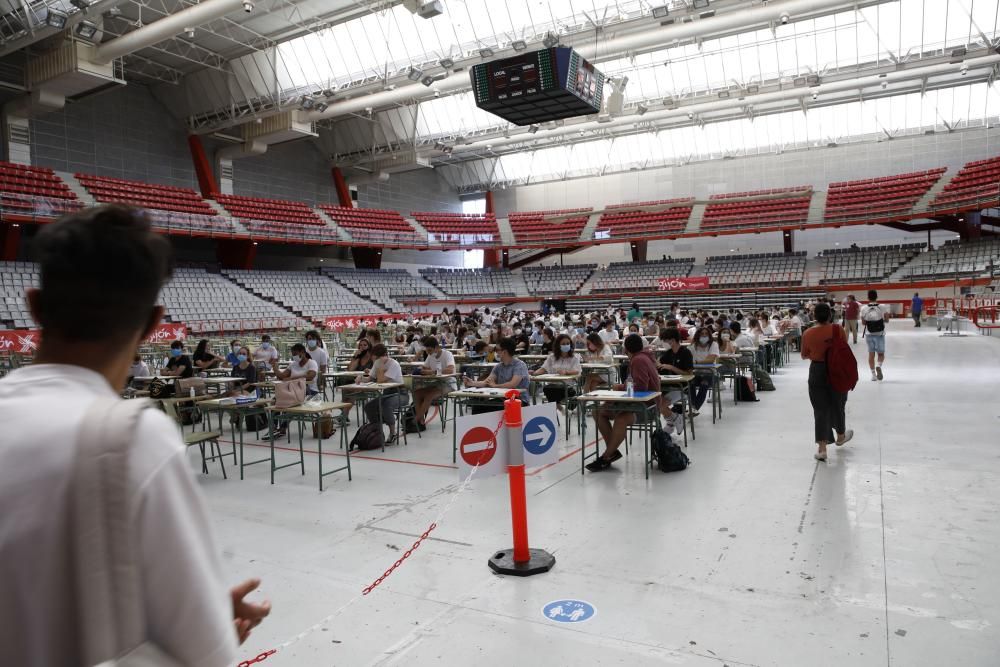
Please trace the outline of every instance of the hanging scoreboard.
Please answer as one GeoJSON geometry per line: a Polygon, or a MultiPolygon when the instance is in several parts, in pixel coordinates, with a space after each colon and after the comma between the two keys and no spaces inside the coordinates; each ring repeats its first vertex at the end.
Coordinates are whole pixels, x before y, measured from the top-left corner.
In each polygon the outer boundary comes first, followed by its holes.
{"type": "Polygon", "coordinates": [[[521,126],[598,113],[603,102],[604,75],[569,47],[554,47],[499,60],[475,65],[470,73],[477,106],[508,121],[521,126]]]}

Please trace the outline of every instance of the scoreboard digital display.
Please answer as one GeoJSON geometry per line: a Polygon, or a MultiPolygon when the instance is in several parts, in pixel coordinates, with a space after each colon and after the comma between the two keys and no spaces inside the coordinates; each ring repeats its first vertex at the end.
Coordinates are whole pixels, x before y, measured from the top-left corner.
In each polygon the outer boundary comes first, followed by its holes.
{"type": "Polygon", "coordinates": [[[474,66],[470,74],[477,106],[517,125],[528,125],[584,115],[596,114],[600,111],[603,100],[604,75],[572,49],[565,47],[555,47],[474,66]]]}

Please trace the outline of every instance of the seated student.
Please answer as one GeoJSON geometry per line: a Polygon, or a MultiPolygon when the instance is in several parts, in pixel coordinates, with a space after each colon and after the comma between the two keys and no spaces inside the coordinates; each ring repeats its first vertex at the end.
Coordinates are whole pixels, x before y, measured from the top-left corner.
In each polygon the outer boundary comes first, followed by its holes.
{"type": "Polygon", "coordinates": [[[760,324],[760,320],[754,317],[749,320],[749,331],[745,333],[751,338],[755,347],[759,347],[764,341],[764,331],[760,324]]]}
{"type": "Polygon", "coordinates": [[[613,319],[609,319],[604,323],[604,327],[600,332],[600,336],[605,343],[617,342],[619,339],[619,335],[617,330],[615,327],[615,322],[613,319]]]}
{"type": "Polygon", "coordinates": [[[166,377],[174,377],[184,379],[193,377],[194,373],[193,365],[191,360],[188,356],[184,354],[183,342],[176,340],[171,343],[170,354],[170,358],[165,368],[160,370],[160,375],[166,377]]]}
{"type": "MultiPolygon", "coordinates": [[[[545,326],[543,320],[538,320],[533,323],[533,328],[529,340],[531,344],[542,344],[545,342],[543,338],[545,330],[545,326]]],[[[551,335],[549,339],[551,343],[551,335]]]]}
{"type": "MultiPolygon", "coordinates": [[[[391,444],[397,441],[399,435],[396,431],[395,424],[394,411],[407,405],[410,399],[407,395],[396,390],[388,390],[377,400],[367,401],[364,410],[367,420],[372,423],[376,422],[381,414],[381,422],[388,426],[390,435],[385,444],[391,444]]],[[[402,369],[397,361],[388,356],[386,345],[379,343],[372,348],[372,355],[374,359],[371,371],[372,380],[379,383],[403,383],[402,369]]]]}
{"type": "Polygon", "coordinates": [[[226,356],[222,366],[229,367],[234,367],[238,362],[237,357],[242,346],[239,340],[232,340],[230,351],[226,356]]]}
{"type": "Polygon", "coordinates": [[[513,339],[515,342],[515,349],[517,354],[526,354],[530,352],[530,339],[528,333],[517,327],[514,331],[513,339]]]}
{"type": "MultiPolygon", "coordinates": [[[[234,378],[240,378],[244,380],[243,385],[235,388],[230,394],[235,394],[253,391],[254,390],[248,386],[257,383],[257,369],[250,360],[250,350],[244,346],[237,349],[236,362],[233,366],[231,371],[230,376],[234,378]]],[[[259,389],[257,393],[259,397],[259,389]]]]}
{"type": "MultiPolygon", "coordinates": [[[[538,370],[532,371],[532,375],[550,374],[571,377],[578,377],[582,371],[580,359],[574,352],[572,342],[569,336],[561,333],[555,340],[555,350],[547,358],[538,370]]],[[[557,403],[565,399],[571,386],[564,383],[557,384],[547,384],[542,388],[547,401],[557,403]]]]}
{"type": "MultiPolygon", "coordinates": [[[[583,355],[583,363],[589,363],[613,365],[613,352],[610,345],[606,343],[598,333],[590,333],[586,338],[586,350],[583,355]]],[[[589,372],[585,377],[583,389],[584,393],[592,391],[598,387],[607,383],[605,373],[589,372]]]]}
{"type": "Polygon", "coordinates": [[[424,347],[422,343],[422,330],[417,327],[410,335],[409,342],[405,350],[406,354],[411,355],[418,359],[420,359],[424,353],[424,347]]]}
{"type": "MultiPolygon", "coordinates": [[[[668,348],[659,355],[658,370],[668,375],[686,375],[691,373],[694,363],[693,355],[689,349],[681,344],[680,335],[677,329],[667,329],[661,331],[660,337],[668,344],[668,348]]],[[[661,412],[667,423],[668,431],[683,432],[685,422],[683,416],[682,407],[677,407],[682,398],[681,391],[673,389],[664,393],[666,400],[661,402],[661,412]]]]}
{"type": "Polygon", "coordinates": [[[304,345],[297,343],[291,347],[292,361],[285,370],[280,370],[276,361],[271,364],[277,378],[283,381],[299,379],[306,379],[306,394],[307,398],[319,393],[317,378],[319,370],[318,364],[311,356],[304,345]]]}
{"type": "Polygon", "coordinates": [[[325,387],[325,379],[324,374],[328,372],[330,363],[330,359],[329,354],[319,333],[315,330],[311,330],[306,333],[306,346],[311,358],[318,364],[318,380],[317,385],[322,392],[325,387]]]}
{"type": "MultiPolygon", "coordinates": [[[[742,332],[740,323],[735,321],[730,324],[730,328],[733,338],[733,345],[737,352],[744,349],[756,349],[757,345],[753,337],[747,333],[742,332]]],[[[750,320],[752,324],[756,320],[750,320]]]]}
{"type": "Polygon", "coordinates": [[[542,340],[540,354],[550,354],[553,352],[555,335],[553,329],[547,327],[542,330],[542,340]]]}
{"type": "Polygon", "coordinates": [[[269,365],[273,362],[278,361],[279,357],[278,351],[271,342],[271,337],[265,334],[261,338],[261,345],[254,351],[253,362],[269,365]]]}
{"type": "MultiPolygon", "coordinates": [[[[720,353],[718,345],[712,340],[709,328],[703,327],[697,331],[693,344],[690,349],[695,364],[714,364],[717,360],[720,353]]],[[[690,386],[692,406],[692,414],[697,416],[699,410],[706,400],[712,381],[710,377],[698,374],[690,386]]]]}
{"type": "MultiPolygon", "coordinates": [[[[520,392],[520,398],[523,405],[528,405],[529,372],[524,362],[515,356],[515,341],[510,338],[503,338],[498,345],[499,362],[493,369],[484,381],[479,381],[463,378],[464,387],[490,387],[516,389],[520,392]]],[[[498,401],[495,405],[471,408],[473,414],[502,410],[504,405],[498,401]]]]}
{"type": "Polygon", "coordinates": [[[199,341],[193,356],[193,363],[198,370],[207,370],[219,366],[222,359],[207,349],[209,342],[206,338],[199,341]]]}
{"type": "MultiPolygon", "coordinates": [[[[585,467],[590,471],[595,472],[608,469],[613,462],[621,458],[619,448],[627,436],[627,428],[636,423],[637,417],[635,412],[618,411],[611,407],[603,407],[598,410],[596,420],[598,429],[605,443],[605,451],[585,467]]],[[[660,379],[655,362],[650,352],[644,348],[641,336],[634,334],[626,337],[624,344],[625,353],[629,358],[629,371],[635,392],[655,392],[655,396],[648,401],[648,405],[658,405],[660,400],[660,379]]],[[[616,390],[623,390],[625,385],[615,385],[616,390]]]]}
{"type": "Polygon", "coordinates": [[[733,337],[731,329],[727,328],[722,328],[718,334],[718,343],[721,354],[731,355],[737,353],[737,349],[733,342],[733,337]]]}
{"type": "MultiPolygon", "coordinates": [[[[448,350],[442,348],[437,340],[432,336],[426,336],[423,341],[426,355],[423,366],[420,370],[422,376],[449,375],[456,373],[456,368],[453,354],[448,350]]],[[[425,429],[427,412],[434,401],[457,389],[457,384],[454,378],[448,378],[444,383],[421,387],[413,391],[415,419],[421,431],[425,429]]]]}
{"type": "Polygon", "coordinates": [[[150,377],[150,371],[148,366],[138,353],[134,355],[133,363],[130,367],[128,376],[129,382],[136,377],[150,377]]]}
{"type": "MultiPolygon", "coordinates": [[[[374,359],[371,348],[372,347],[367,338],[362,337],[358,342],[358,348],[356,352],[352,357],[348,364],[347,371],[354,372],[361,374],[367,374],[373,366],[374,359]]],[[[353,407],[355,397],[360,393],[355,390],[344,389],[342,392],[342,401],[348,405],[343,411],[344,415],[349,417],[350,412],[353,407]]]]}

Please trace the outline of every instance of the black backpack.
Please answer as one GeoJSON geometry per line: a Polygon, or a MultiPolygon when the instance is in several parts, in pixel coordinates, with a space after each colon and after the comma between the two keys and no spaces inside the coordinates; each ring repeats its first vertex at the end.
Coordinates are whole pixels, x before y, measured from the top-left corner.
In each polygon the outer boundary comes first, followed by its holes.
{"type": "Polygon", "coordinates": [[[735,393],[737,402],[757,402],[758,400],[756,396],[751,378],[743,375],[735,377],[735,393]]]}
{"type": "MultiPolygon", "coordinates": [[[[879,310],[879,316],[877,320],[869,320],[867,319],[863,320],[866,332],[875,333],[882,333],[885,329],[885,324],[880,308],[879,310]]],[[[880,304],[874,303],[868,305],[877,306],[880,304]]],[[[870,309],[868,312],[872,312],[870,309]]]]}
{"type": "Polygon", "coordinates": [[[661,429],[657,429],[651,437],[652,451],[652,458],[651,465],[655,465],[663,472],[671,472],[684,470],[688,467],[690,460],[680,447],[673,442],[668,434],[661,429]]]}
{"type": "Polygon", "coordinates": [[[381,423],[370,423],[365,424],[360,427],[350,443],[350,450],[368,451],[384,448],[385,441],[381,423]]]}

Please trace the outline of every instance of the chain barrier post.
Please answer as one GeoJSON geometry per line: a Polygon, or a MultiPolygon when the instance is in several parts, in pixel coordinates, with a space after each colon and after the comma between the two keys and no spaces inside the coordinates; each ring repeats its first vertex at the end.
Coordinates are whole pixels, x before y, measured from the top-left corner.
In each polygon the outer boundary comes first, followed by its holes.
{"type": "Polygon", "coordinates": [[[497,550],[488,561],[489,568],[499,574],[508,574],[518,576],[528,576],[548,572],[556,563],[553,555],[541,549],[530,549],[528,541],[528,529],[525,478],[525,470],[522,431],[523,426],[521,410],[520,393],[516,390],[509,391],[504,406],[504,419],[508,453],[508,471],[513,537],[513,548],[497,550]]]}

